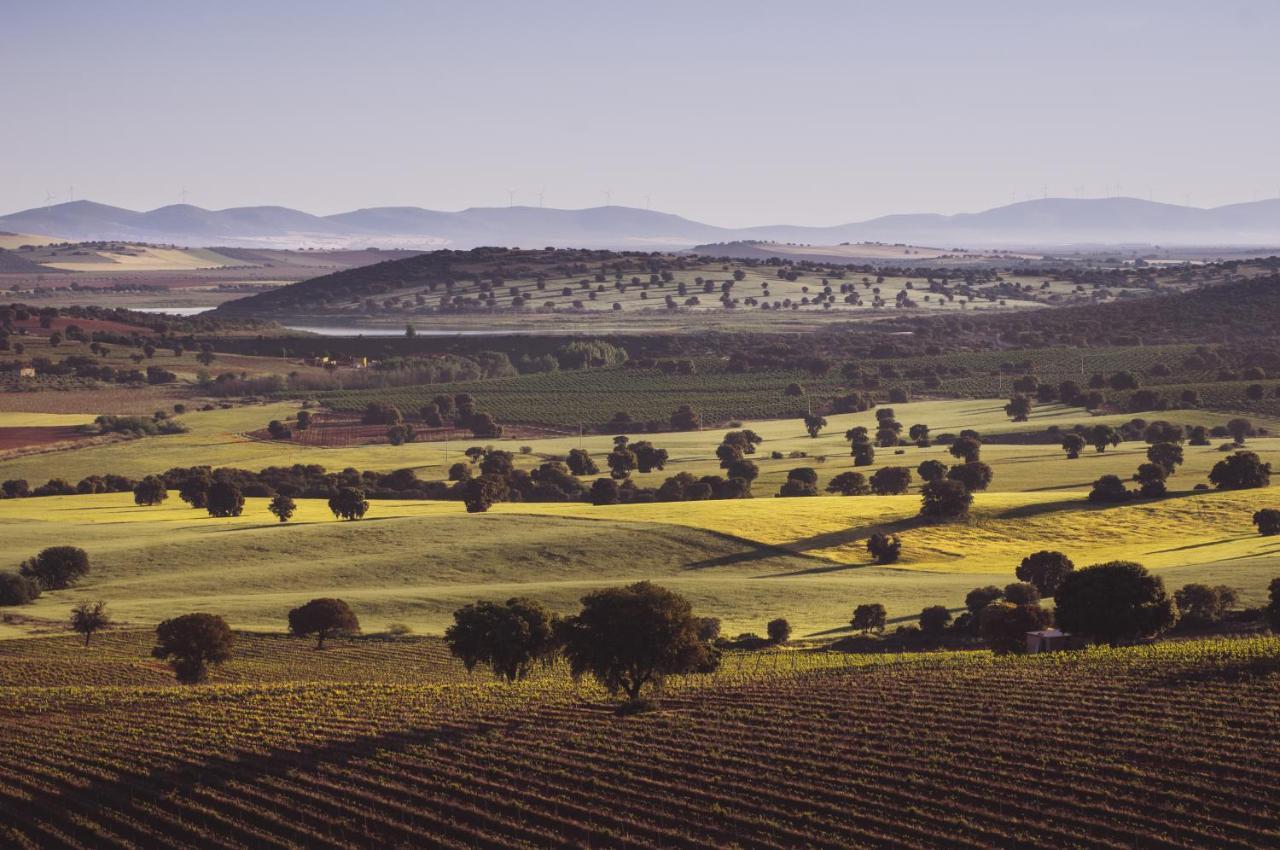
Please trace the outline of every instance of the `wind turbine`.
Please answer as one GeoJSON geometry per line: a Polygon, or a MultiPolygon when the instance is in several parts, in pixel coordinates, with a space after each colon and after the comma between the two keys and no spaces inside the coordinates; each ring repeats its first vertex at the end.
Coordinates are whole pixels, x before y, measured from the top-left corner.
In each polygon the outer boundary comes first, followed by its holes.
{"type": "Polygon", "coordinates": [[[181,203],[185,205],[187,203],[188,191],[185,186],[180,189],[179,196],[181,203]]]}
{"type": "Polygon", "coordinates": [[[611,206],[611,190],[606,189],[602,191],[605,197],[605,207],[611,206]]]}
{"type": "Polygon", "coordinates": [[[538,193],[538,202],[539,208],[543,207],[544,196],[545,190],[545,185],[538,193]]]}
{"type": "Polygon", "coordinates": [[[46,188],[46,197],[45,201],[46,205],[46,210],[50,209],[55,198],[54,194],[46,188]]]}
{"type": "Polygon", "coordinates": [[[508,204],[509,208],[514,206],[514,201],[515,189],[508,189],[509,202],[508,204]]]}
{"type": "Polygon", "coordinates": [[[646,210],[651,210],[651,196],[646,193],[645,198],[646,210]]]}

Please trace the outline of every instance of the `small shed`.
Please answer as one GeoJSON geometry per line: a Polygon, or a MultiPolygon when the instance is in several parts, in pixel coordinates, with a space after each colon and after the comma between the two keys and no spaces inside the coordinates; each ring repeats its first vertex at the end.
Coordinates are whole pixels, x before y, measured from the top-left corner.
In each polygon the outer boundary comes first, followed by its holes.
{"type": "Polygon", "coordinates": [[[20,364],[17,368],[17,374],[19,378],[30,378],[34,379],[36,376],[36,370],[33,364],[20,364]]]}
{"type": "Polygon", "coordinates": [[[1083,647],[1083,642],[1077,637],[1057,629],[1046,629],[1026,632],[1026,646],[1028,654],[1078,649],[1083,647]]]}

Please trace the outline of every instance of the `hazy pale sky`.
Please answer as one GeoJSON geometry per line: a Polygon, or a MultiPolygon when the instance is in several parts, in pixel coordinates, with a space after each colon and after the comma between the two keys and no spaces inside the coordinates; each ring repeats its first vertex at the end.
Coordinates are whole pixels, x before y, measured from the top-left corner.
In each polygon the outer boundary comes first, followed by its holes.
{"type": "Polygon", "coordinates": [[[834,224],[895,212],[968,212],[1032,197],[1127,195],[1205,206],[1275,196],[1280,190],[1280,25],[1278,2],[902,2],[607,2],[419,2],[38,0],[4,0],[0,14],[0,213],[44,204],[47,192],[142,209],[176,202],[184,187],[189,201],[209,208],[278,203],[324,214],[365,206],[414,205],[445,210],[516,203],[581,207],[612,203],[652,207],[727,226],[776,223],[834,224]]]}

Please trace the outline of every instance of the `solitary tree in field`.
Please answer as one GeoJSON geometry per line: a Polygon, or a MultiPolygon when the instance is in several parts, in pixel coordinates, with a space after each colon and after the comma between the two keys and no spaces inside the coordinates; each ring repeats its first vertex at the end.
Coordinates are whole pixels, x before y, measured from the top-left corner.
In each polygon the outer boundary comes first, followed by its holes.
{"type": "Polygon", "coordinates": [[[221,616],[204,613],[192,613],[164,621],[156,628],[157,644],[152,651],[152,656],[159,659],[168,659],[179,681],[186,684],[195,684],[207,679],[209,665],[221,663],[229,659],[234,642],[234,635],[221,616]]]}
{"type": "Polygon", "coordinates": [[[851,627],[864,633],[875,632],[882,632],[886,624],[886,611],[883,605],[879,603],[867,603],[856,606],[850,622],[851,627]]]}
{"type": "Polygon", "coordinates": [[[1061,444],[1062,449],[1066,452],[1068,459],[1078,459],[1086,444],[1084,440],[1080,435],[1073,433],[1068,433],[1063,436],[1061,444]]]}
{"type": "Polygon", "coordinates": [[[1209,480],[1220,490],[1248,489],[1269,486],[1270,464],[1262,462],[1256,453],[1248,451],[1240,451],[1216,463],[1209,475],[1209,480]]]}
{"type": "Polygon", "coordinates": [[[925,448],[930,446],[930,430],[928,425],[924,424],[914,424],[909,427],[908,433],[909,437],[918,447],[925,448]]]}
{"type": "Polygon", "coordinates": [[[1030,399],[1026,395],[1019,394],[1013,396],[1009,402],[1005,406],[1005,413],[1015,422],[1024,422],[1028,420],[1032,410],[1032,404],[1030,399]]]}
{"type": "Polygon", "coordinates": [[[93,634],[108,627],[112,621],[107,613],[105,602],[98,601],[96,602],[83,602],[71,609],[70,623],[72,630],[84,636],[84,645],[88,646],[93,634]]]}
{"type": "Polygon", "coordinates": [[[360,629],[358,618],[345,601],[337,598],[318,598],[291,610],[288,615],[288,624],[290,633],[296,636],[303,637],[313,634],[317,636],[317,649],[322,649],[327,638],[335,635],[358,633],[360,629]]]}
{"type": "Polygon", "coordinates": [[[870,490],[877,495],[899,495],[907,492],[911,482],[911,471],[905,467],[888,466],[878,470],[870,477],[870,490]]]}
{"type": "Polygon", "coordinates": [[[136,484],[133,490],[135,504],[142,506],[149,506],[161,504],[167,497],[167,490],[163,479],[154,475],[148,475],[136,484]]]}
{"type": "Polygon", "coordinates": [[[931,459],[923,461],[919,464],[916,471],[918,476],[926,483],[939,480],[945,478],[949,467],[941,461],[931,459]]]}
{"type": "Polygon", "coordinates": [[[777,618],[770,621],[766,627],[768,638],[773,644],[785,644],[790,638],[792,631],[791,627],[787,620],[783,618],[777,618]]]}
{"type": "Polygon", "coordinates": [[[954,441],[949,449],[951,455],[968,463],[977,462],[980,458],[982,443],[977,437],[961,436],[954,441]]]}
{"type": "Polygon", "coordinates": [[[902,546],[900,539],[897,535],[888,535],[878,532],[872,534],[867,541],[866,548],[876,563],[883,565],[893,563],[899,559],[902,546]]]}
{"type": "Polygon", "coordinates": [[[560,630],[572,674],[577,677],[590,673],[611,693],[622,691],[631,700],[638,699],[643,688],[650,683],[660,683],[666,675],[713,671],[718,664],[718,654],[700,635],[700,618],[694,616],[689,602],[677,594],[648,582],[640,582],[629,586],[601,589],[583,598],[581,612],[565,620],[560,630]]]}
{"type": "Polygon", "coordinates": [[[1244,444],[1246,437],[1254,434],[1254,429],[1249,420],[1242,418],[1233,418],[1226,423],[1226,429],[1230,433],[1237,444],[1244,444]]]}
{"type": "Polygon", "coordinates": [[[1074,569],[1074,563],[1064,554],[1057,551],[1041,550],[1025,557],[1016,570],[1016,576],[1020,581],[1030,583],[1037,588],[1042,597],[1054,597],[1060,584],[1074,569]]]}
{"type": "Polygon", "coordinates": [[[1150,462],[1159,465],[1165,472],[1166,476],[1173,475],[1177,467],[1182,464],[1184,459],[1182,446],[1173,442],[1157,442],[1149,446],[1147,453],[1147,457],[1150,462]]]}
{"type": "Polygon", "coordinates": [[[1120,435],[1111,425],[1099,424],[1088,430],[1088,441],[1098,453],[1104,453],[1108,447],[1118,446],[1121,441],[1120,435]]]}
{"type": "Polygon", "coordinates": [[[1151,574],[1139,564],[1126,561],[1114,561],[1084,568],[1068,574],[1061,583],[1055,596],[1056,621],[1062,629],[1098,643],[1116,644],[1158,634],[1170,627],[1176,620],[1176,610],[1165,589],[1161,578],[1151,574]]]}
{"type": "Polygon", "coordinates": [[[1126,488],[1124,481],[1115,475],[1108,474],[1100,477],[1094,482],[1088,497],[1089,502],[1105,504],[1123,503],[1132,499],[1133,493],[1126,488]]]}
{"type": "Polygon", "coordinates": [[[35,556],[24,561],[19,568],[20,575],[37,582],[42,590],[59,590],[69,588],[90,571],[90,563],[87,553],[81,548],[70,546],[56,546],[43,549],[35,556]]]}
{"type": "Polygon", "coordinates": [[[1280,535],[1280,510],[1265,508],[1254,513],[1252,517],[1252,521],[1258,529],[1260,535],[1265,536],[1271,536],[1280,535]]]}
{"type": "Polygon", "coordinates": [[[277,494],[269,504],[268,509],[282,523],[288,522],[292,517],[296,510],[296,504],[292,498],[283,494],[277,494]]]}
{"type": "Polygon", "coordinates": [[[851,452],[855,466],[867,466],[872,465],[875,461],[875,447],[869,442],[853,442],[851,452]]]}
{"type": "Polygon", "coordinates": [[[370,507],[362,490],[352,487],[341,487],[328,501],[328,505],[335,518],[343,520],[358,520],[362,518],[370,507]]]}
{"type": "Polygon", "coordinates": [[[811,438],[816,438],[824,427],[826,427],[828,423],[824,416],[815,414],[811,414],[804,417],[804,422],[805,428],[811,438]]]}
{"type": "Polygon", "coordinates": [[[866,478],[862,473],[847,471],[833,477],[826,487],[826,492],[846,496],[867,495],[870,491],[866,478]]]}
{"type": "Polygon", "coordinates": [[[1139,482],[1139,495],[1144,498],[1159,498],[1167,493],[1166,479],[1168,474],[1163,466],[1149,462],[1140,464],[1134,475],[1134,480],[1139,482]]]}
{"type": "Polygon", "coordinates": [[[445,631],[445,641],[453,655],[462,660],[469,673],[478,664],[488,665],[497,676],[511,682],[525,678],[536,663],[550,664],[560,649],[556,628],[557,618],[540,603],[529,598],[512,598],[501,604],[483,601],[468,605],[454,612],[454,623],[445,631]]]}
{"type": "Polygon", "coordinates": [[[210,485],[206,497],[206,509],[211,516],[223,518],[240,516],[244,506],[244,498],[239,488],[230,482],[217,480],[210,485]]]}

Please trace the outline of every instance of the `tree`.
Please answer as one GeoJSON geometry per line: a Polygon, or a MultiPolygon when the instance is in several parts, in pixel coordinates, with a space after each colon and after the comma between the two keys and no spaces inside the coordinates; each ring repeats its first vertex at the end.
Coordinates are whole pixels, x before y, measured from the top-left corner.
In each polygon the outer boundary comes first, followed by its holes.
{"type": "Polygon", "coordinates": [[[69,588],[90,571],[90,563],[87,553],[81,548],[70,546],[56,546],[43,549],[35,556],[24,561],[19,568],[20,575],[37,582],[42,590],[59,590],[69,588]]]}
{"type": "Polygon", "coordinates": [[[503,434],[503,427],[496,422],[492,415],[486,412],[478,412],[466,416],[466,425],[475,437],[497,438],[503,434]]]}
{"type": "Polygon", "coordinates": [[[1000,588],[992,585],[975,588],[968,592],[965,598],[965,607],[972,616],[977,617],[984,608],[1003,597],[1003,592],[1000,588]]]}
{"type": "Polygon", "coordinates": [[[1028,421],[1032,408],[1031,400],[1027,396],[1020,394],[1013,396],[1009,402],[1005,405],[1004,410],[1013,422],[1023,422],[1028,421]]]}
{"type": "Polygon", "coordinates": [[[936,638],[942,634],[952,619],[951,613],[945,606],[936,605],[924,608],[921,612],[919,618],[919,625],[921,630],[925,635],[936,638]]]}
{"type": "Polygon", "coordinates": [[[454,623],[445,631],[445,641],[453,655],[461,660],[469,673],[478,664],[488,665],[495,675],[511,682],[525,678],[535,663],[549,664],[560,649],[557,633],[557,618],[539,602],[526,598],[511,598],[503,604],[483,601],[468,605],[454,612],[454,623]]]}
{"type": "Polygon", "coordinates": [[[606,461],[610,469],[610,476],[616,480],[623,480],[629,477],[631,472],[637,468],[637,457],[635,453],[625,446],[618,446],[607,456],[606,461]]]}
{"type": "Polygon", "coordinates": [[[1073,433],[1068,433],[1063,436],[1061,443],[1061,447],[1066,453],[1068,459],[1078,459],[1086,444],[1084,440],[1079,434],[1073,433]]]}
{"type": "Polygon", "coordinates": [[[951,455],[968,463],[977,462],[980,458],[982,443],[977,437],[961,436],[954,441],[949,449],[951,455]]]}
{"type": "Polygon", "coordinates": [[[358,633],[360,629],[358,618],[344,600],[335,598],[317,598],[288,612],[288,631],[299,638],[314,634],[318,637],[317,649],[323,649],[324,643],[328,637],[344,634],[358,633]]]}
{"type": "Polygon", "coordinates": [[[1138,495],[1144,498],[1157,498],[1165,495],[1167,491],[1166,482],[1167,472],[1164,467],[1154,463],[1142,463],[1134,474],[1134,480],[1140,483],[1138,495]]]}
{"type": "Polygon", "coordinates": [[[397,446],[413,442],[417,435],[415,430],[411,424],[405,423],[399,423],[388,428],[386,435],[389,444],[397,446]]]}
{"type": "Polygon", "coordinates": [[[883,605],[879,603],[868,603],[858,605],[854,610],[850,623],[851,627],[866,634],[873,631],[877,633],[882,632],[886,624],[886,611],[883,605]]]}
{"type": "Polygon", "coordinates": [[[362,518],[370,507],[362,490],[354,487],[341,487],[328,501],[328,505],[335,518],[345,520],[358,520],[362,518]]]}
{"type": "Polygon", "coordinates": [[[148,475],[134,486],[133,491],[135,504],[142,506],[149,506],[161,504],[167,497],[167,490],[163,479],[154,475],[148,475]]]}
{"type": "Polygon", "coordinates": [[[211,483],[207,475],[198,474],[190,476],[183,480],[178,489],[180,499],[194,508],[201,509],[207,507],[208,493],[211,483]]]}
{"type": "Polygon", "coordinates": [[[898,535],[887,535],[876,531],[868,538],[866,548],[876,563],[883,565],[893,563],[899,560],[902,545],[898,535]]]}
{"type": "Polygon", "coordinates": [[[505,480],[493,474],[485,474],[469,479],[462,484],[461,489],[462,499],[468,513],[484,513],[494,504],[502,501],[508,496],[508,488],[505,480]]]}
{"type": "Polygon", "coordinates": [[[1095,481],[1088,496],[1088,501],[1096,503],[1122,503],[1130,500],[1133,495],[1125,486],[1124,482],[1117,476],[1108,474],[1102,476],[1095,481]]]}
{"type": "Polygon", "coordinates": [[[1280,577],[1272,579],[1269,585],[1269,602],[1264,611],[1268,625],[1273,632],[1280,633],[1280,577]]]}
{"type": "Polygon", "coordinates": [[[986,490],[993,477],[993,473],[989,465],[979,461],[955,465],[951,467],[947,474],[947,479],[960,482],[971,492],[986,490]]]}
{"type": "Polygon", "coordinates": [[[919,464],[916,471],[918,476],[927,483],[940,480],[946,477],[948,467],[941,461],[931,459],[923,461],[919,464]]]}
{"type": "Polygon", "coordinates": [[[567,455],[566,462],[572,474],[579,476],[599,474],[598,468],[588,452],[582,449],[571,449],[567,455]]]}
{"type": "Polygon", "coordinates": [[[824,427],[826,427],[828,423],[824,416],[814,414],[804,416],[804,422],[805,428],[811,438],[816,438],[824,427]]]}
{"type": "Polygon", "coordinates": [[[222,663],[229,659],[234,645],[234,636],[222,616],[204,613],[192,613],[161,622],[156,628],[157,644],[152,651],[152,656],[160,660],[168,659],[178,681],[187,684],[199,683],[207,678],[209,665],[222,663]]]}
{"type": "Polygon", "coordinates": [[[1154,443],[1149,446],[1146,454],[1148,461],[1161,467],[1165,472],[1166,476],[1173,476],[1177,466],[1182,464],[1184,460],[1182,446],[1176,443],[1163,441],[1154,443]]]}
{"type": "Polygon", "coordinates": [[[38,598],[41,594],[42,590],[39,582],[33,578],[10,572],[0,572],[0,606],[14,606],[28,604],[38,598]]]}
{"type": "Polygon", "coordinates": [[[922,497],[921,516],[937,520],[952,520],[964,518],[968,515],[973,499],[972,494],[963,483],[950,479],[928,482],[921,490],[922,497]]]}
{"type": "Polygon", "coordinates": [[[289,427],[279,420],[271,420],[268,424],[268,432],[272,439],[277,440],[284,440],[291,439],[292,435],[292,431],[289,427]]]}
{"type": "Polygon", "coordinates": [[[1280,510],[1265,508],[1254,513],[1252,517],[1252,521],[1258,529],[1260,535],[1265,536],[1271,536],[1280,535],[1280,510]]]}
{"type": "Polygon", "coordinates": [[[701,422],[699,414],[693,410],[691,406],[686,404],[679,407],[671,417],[671,426],[673,430],[681,431],[692,430],[699,430],[701,426],[701,422]]]}
{"type": "Polygon", "coordinates": [[[1269,486],[1270,463],[1263,463],[1255,452],[1248,451],[1240,451],[1216,463],[1209,475],[1209,480],[1220,490],[1248,489],[1269,486]]]}
{"type": "Polygon", "coordinates": [[[713,671],[718,664],[718,654],[700,635],[701,620],[693,614],[689,601],[671,591],[648,582],[640,582],[629,586],[600,589],[583,598],[581,612],[563,621],[559,630],[572,675],[577,678],[590,673],[612,694],[622,691],[630,701],[638,699],[643,688],[650,683],[660,684],[666,675],[713,671]]]}
{"type": "Polygon", "coordinates": [[[616,481],[610,478],[599,478],[592,485],[590,492],[592,504],[598,506],[620,504],[620,489],[616,481]]]}
{"type": "Polygon", "coordinates": [[[1021,581],[1011,583],[1004,588],[1002,595],[1005,600],[1016,605],[1039,604],[1041,597],[1038,588],[1033,584],[1021,581]]]}
{"type": "Polygon", "coordinates": [[[1237,603],[1237,595],[1234,589],[1226,586],[1212,586],[1196,583],[1186,585],[1175,593],[1175,599],[1179,613],[1180,622],[1197,627],[1208,626],[1221,621],[1227,611],[1237,603]]]}
{"type": "Polygon", "coordinates": [[[1036,604],[1017,604],[1010,602],[994,602],[984,608],[978,616],[978,630],[987,646],[997,654],[1018,653],[1025,652],[1027,632],[1045,629],[1052,623],[1052,614],[1036,604]]]}
{"type": "Polygon", "coordinates": [[[1254,434],[1254,429],[1249,420],[1241,418],[1233,418],[1226,423],[1226,430],[1230,433],[1237,444],[1244,444],[1246,437],[1254,434]]]}
{"type": "Polygon", "coordinates": [[[1096,643],[1116,644],[1159,634],[1173,625],[1177,618],[1173,600],[1168,597],[1161,578],[1151,574],[1139,563],[1124,561],[1114,561],[1088,567],[1069,573],[1062,581],[1055,596],[1056,618],[1060,628],[1082,636],[1096,643]]]}
{"type": "Polygon", "coordinates": [[[1016,576],[1020,581],[1029,583],[1035,586],[1042,597],[1050,598],[1054,597],[1064,578],[1074,570],[1074,563],[1062,552],[1046,550],[1041,550],[1025,557],[1015,571],[1016,576]]]}
{"type": "Polygon", "coordinates": [[[853,442],[851,452],[855,466],[868,466],[873,464],[875,460],[875,448],[868,442],[853,442]]]}
{"type": "Polygon", "coordinates": [[[786,619],[782,618],[777,618],[770,621],[766,626],[766,630],[769,641],[775,644],[785,644],[790,638],[792,631],[791,627],[786,619]]]}
{"type": "Polygon", "coordinates": [[[92,635],[98,631],[106,628],[111,624],[111,620],[106,610],[106,602],[98,601],[96,602],[83,602],[71,609],[70,624],[72,630],[84,636],[84,645],[88,647],[92,635]]]}
{"type": "Polygon", "coordinates": [[[269,504],[268,508],[271,513],[276,516],[281,523],[289,522],[296,510],[296,504],[292,498],[283,494],[277,494],[269,504]]]}
{"type": "Polygon", "coordinates": [[[1164,420],[1157,420],[1148,424],[1143,431],[1144,440],[1149,444],[1168,443],[1178,444],[1184,440],[1184,431],[1183,426],[1174,424],[1164,420]]]}
{"type": "Polygon", "coordinates": [[[909,427],[908,434],[911,440],[920,448],[926,448],[931,445],[930,438],[930,430],[928,425],[924,424],[914,424],[909,427]]]}
{"type": "Polygon", "coordinates": [[[870,477],[870,490],[877,495],[897,495],[906,493],[910,485],[912,477],[909,469],[905,467],[888,466],[878,470],[870,477]]]}
{"type": "Polygon", "coordinates": [[[224,518],[241,516],[244,505],[244,498],[238,487],[228,481],[216,480],[210,484],[206,498],[206,509],[211,516],[224,518]]]}
{"type": "Polygon", "coordinates": [[[861,472],[846,471],[833,477],[826,488],[826,492],[846,496],[867,495],[870,491],[866,478],[861,472]]]}
{"type": "Polygon", "coordinates": [[[1120,435],[1111,425],[1099,424],[1088,430],[1088,443],[1094,447],[1096,452],[1101,453],[1105,452],[1108,447],[1118,446],[1121,441],[1120,435]]]}
{"type": "Polygon", "coordinates": [[[629,448],[635,454],[637,471],[644,473],[664,470],[669,456],[667,450],[653,446],[651,442],[643,440],[631,444],[629,448]]]}

